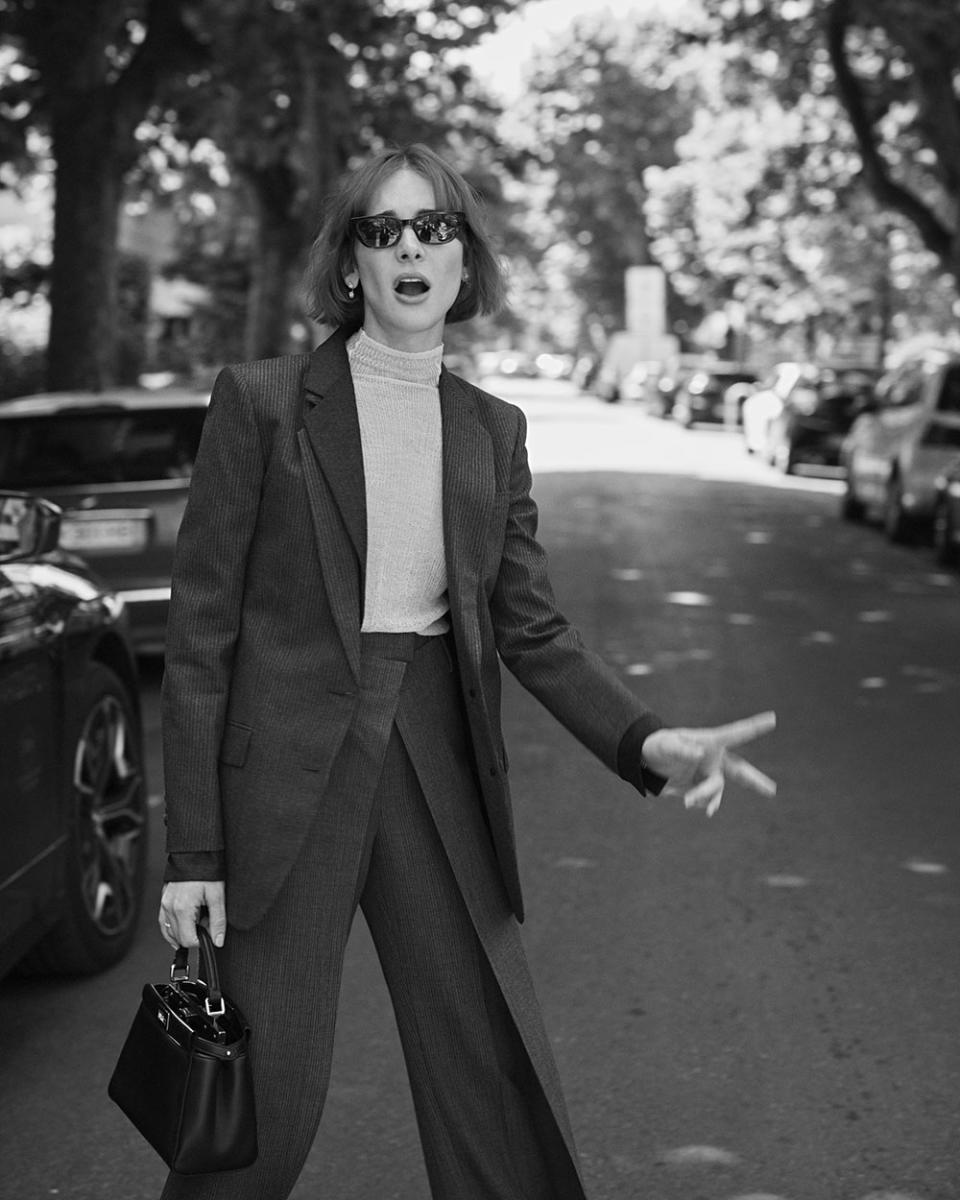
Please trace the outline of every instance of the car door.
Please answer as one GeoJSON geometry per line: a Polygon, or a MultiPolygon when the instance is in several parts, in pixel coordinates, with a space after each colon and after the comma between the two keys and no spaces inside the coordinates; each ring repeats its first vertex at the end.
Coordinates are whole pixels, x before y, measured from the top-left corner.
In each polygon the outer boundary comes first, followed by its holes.
{"type": "Polygon", "coordinates": [[[905,482],[913,497],[916,508],[924,515],[932,514],[935,498],[937,477],[950,465],[960,449],[960,362],[950,362],[935,372],[929,381],[929,394],[911,446],[903,461],[907,477],[905,482]]]}
{"type": "Polygon", "coordinates": [[[924,380],[919,363],[909,363],[894,375],[880,392],[876,410],[859,417],[854,426],[849,463],[859,497],[867,503],[880,504],[884,502],[892,464],[895,460],[909,430],[923,410],[924,380]]]}
{"type": "Polygon", "coordinates": [[[0,823],[0,945],[8,942],[50,903],[58,876],[56,850],[63,841],[60,782],[62,769],[60,735],[61,716],[56,655],[51,652],[50,632],[40,617],[40,593],[30,579],[28,564],[19,563],[0,568],[0,823]]]}

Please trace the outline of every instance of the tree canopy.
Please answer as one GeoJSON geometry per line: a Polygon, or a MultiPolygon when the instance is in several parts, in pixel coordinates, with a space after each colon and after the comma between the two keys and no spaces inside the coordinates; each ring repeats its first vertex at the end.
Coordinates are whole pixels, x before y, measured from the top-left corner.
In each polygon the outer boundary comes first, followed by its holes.
{"type": "Polygon", "coordinates": [[[117,225],[125,187],[136,164],[152,153],[154,163],[202,140],[215,145],[233,182],[242,182],[252,215],[251,284],[246,350],[252,354],[284,350],[300,260],[317,222],[322,195],[353,155],[387,140],[426,137],[472,163],[476,146],[492,145],[492,108],[472,83],[469,70],[449,56],[483,35],[518,0],[481,0],[466,7],[455,0],[425,0],[415,5],[369,0],[80,0],[67,6],[53,0],[0,0],[4,21],[0,53],[0,140],[10,165],[29,171],[31,146],[40,134],[55,163],[56,192],[48,379],[50,386],[102,387],[116,377],[117,225]]]}
{"type": "Polygon", "coordinates": [[[723,312],[733,333],[801,334],[811,347],[871,337],[881,348],[888,335],[955,324],[960,261],[960,12],[954,0],[700,0],[694,15],[612,25],[608,18],[582,19],[533,62],[522,97],[506,116],[475,81],[466,51],[523,0],[0,0],[0,190],[50,171],[56,182],[53,252],[48,262],[19,253],[0,275],[0,296],[46,287],[51,309],[47,383],[56,387],[102,387],[118,377],[120,310],[136,276],[117,254],[119,217],[125,203],[169,212],[181,271],[215,289],[220,328],[232,352],[248,356],[283,352],[297,327],[300,271],[332,180],[359,155],[388,142],[428,141],[463,169],[485,196],[510,257],[519,312],[530,337],[569,350],[623,325],[623,271],[653,261],[667,270],[672,319],[723,312]]]}

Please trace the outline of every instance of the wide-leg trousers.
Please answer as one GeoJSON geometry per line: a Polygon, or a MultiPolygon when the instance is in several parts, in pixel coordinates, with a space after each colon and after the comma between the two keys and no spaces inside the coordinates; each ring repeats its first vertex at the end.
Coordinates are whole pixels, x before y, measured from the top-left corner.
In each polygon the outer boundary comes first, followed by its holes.
{"type": "MultiPolygon", "coordinates": [[[[260,1151],[256,1163],[243,1170],[191,1177],[170,1173],[161,1200],[282,1200],[290,1194],[317,1133],[330,1077],[336,1013],[347,938],[358,904],[368,923],[391,997],[407,1069],[433,1200],[585,1200],[559,1081],[516,924],[503,889],[481,804],[450,639],[375,634],[362,636],[364,671],[362,701],[318,806],[302,852],[265,918],[249,931],[230,927],[220,957],[225,989],[250,1020],[260,1151]]],[[[372,1127],[357,1136],[378,1136],[372,1127]]]]}

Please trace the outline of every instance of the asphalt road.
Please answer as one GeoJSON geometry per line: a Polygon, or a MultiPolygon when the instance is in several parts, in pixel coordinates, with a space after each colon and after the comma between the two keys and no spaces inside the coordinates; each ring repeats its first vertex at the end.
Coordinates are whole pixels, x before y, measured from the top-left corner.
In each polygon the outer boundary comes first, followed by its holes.
{"type": "MultiPolygon", "coordinates": [[[[779,712],[779,731],[753,747],[752,758],[781,784],[774,802],[731,790],[711,821],[671,801],[639,798],[602,768],[510,681],[506,722],[529,914],[524,933],[563,1077],[592,1200],[959,1200],[960,1182],[960,578],[935,571],[928,550],[889,546],[877,530],[840,523],[836,480],[782,479],[745,456],[736,436],[708,428],[685,431],[629,408],[527,386],[523,392],[545,542],[562,606],[634,689],[673,723],[716,723],[770,707],[779,712]]],[[[92,980],[0,983],[0,1199],[154,1200],[163,1167],[105,1096],[106,1083],[144,979],[165,977],[167,956],[153,929],[151,901],[138,946],[121,968],[92,980]]],[[[388,999],[362,919],[350,947],[328,1112],[295,1197],[302,1200],[426,1200],[428,1193],[388,999]]],[[[156,668],[144,675],[152,791],[160,794],[156,668]]],[[[152,896],[156,895],[162,829],[155,807],[152,896]]]]}

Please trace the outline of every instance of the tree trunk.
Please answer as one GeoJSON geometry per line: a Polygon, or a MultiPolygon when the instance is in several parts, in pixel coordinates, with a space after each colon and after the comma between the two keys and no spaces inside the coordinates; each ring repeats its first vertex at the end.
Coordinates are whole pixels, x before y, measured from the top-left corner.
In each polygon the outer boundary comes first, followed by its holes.
{"type": "Polygon", "coordinates": [[[117,310],[117,233],[122,192],[122,173],[117,164],[106,103],[98,106],[66,107],[53,118],[53,152],[56,159],[56,198],[50,299],[51,322],[47,356],[47,385],[51,390],[78,389],[99,391],[115,382],[115,330],[117,310]]]}
{"type": "Polygon", "coordinates": [[[258,211],[256,255],[252,268],[252,283],[249,297],[245,335],[245,355],[249,360],[285,354],[291,349],[291,326],[300,309],[297,303],[298,288],[301,284],[307,239],[300,222],[292,211],[288,200],[294,189],[277,189],[276,180],[263,175],[251,176],[258,211]]]}

